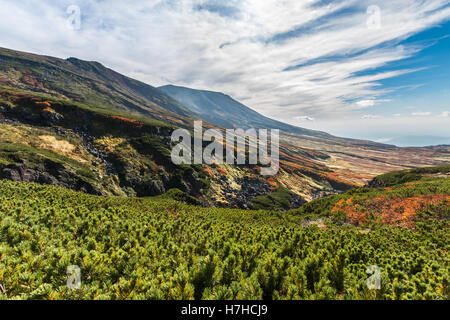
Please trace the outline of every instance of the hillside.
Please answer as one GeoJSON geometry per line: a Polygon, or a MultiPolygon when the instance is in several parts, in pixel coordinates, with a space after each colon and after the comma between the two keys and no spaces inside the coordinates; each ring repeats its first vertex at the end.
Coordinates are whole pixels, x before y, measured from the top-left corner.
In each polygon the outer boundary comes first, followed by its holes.
{"type": "Polygon", "coordinates": [[[97,106],[110,110],[114,110],[147,117],[179,125],[192,125],[187,121],[195,115],[179,103],[156,88],[125,76],[105,67],[101,63],[85,61],[74,58],[62,59],[38,55],[0,48],[0,85],[42,93],[55,97],[97,106]]]}
{"type": "Polygon", "coordinates": [[[411,183],[393,185],[388,188],[360,188],[341,195],[316,200],[296,210],[283,213],[197,207],[176,201],[168,196],[148,198],[98,197],[57,187],[0,180],[0,296],[9,299],[383,299],[450,299],[449,253],[450,186],[448,178],[423,176],[411,183]],[[78,265],[81,270],[81,289],[68,291],[66,270],[69,265],[78,265]],[[381,290],[369,290],[366,285],[368,267],[373,265],[380,267],[381,290]],[[385,205],[397,208],[391,211],[378,211],[385,205]],[[397,219],[385,215],[390,212],[395,213],[397,219]]]}
{"type": "Polygon", "coordinates": [[[288,202],[275,208],[287,210],[304,202],[303,197],[310,197],[311,193],[326,191],[333,193],[344,191],[355,185],[353,182],[334,177],[321,162],[325,154],[281,144],[281,174],[288,177],[287,181],[304,181],[302,186],[297,192],[286,189],[274,176],[268,179],[259,175],[258,166],[173,166],[170,157],[170,137],[175,126],[145,117],[75,102],[38,93],[7,87],[0,87],[0,177],[17,181],[34,182],[63,186],[93,194],[143,196],[159,195],[172,188],[179,188],[191,196],[195,196],[206,205],[251,207],[253,198],[279,191],[288,202]],[[296,161],[295,168],[289,163],[296,161]]]}
{"type": "Polygon", "coordinates": [[[15,89],[0,89],[0,177],[12,180],[57,185],[98,195],[143,196],[161,195],[171,188],[181,188],[187,195],[200,196],[208,189],[207,175],[201,166],[173,166],[170,157],[170,136],[174,127],[163,122],[104,109],[15,89]]]}
{"type": "Polygon", "coordinates": [[[304,216],[309,215],[320,217],[332,217],[334,222],[346,223],[371,228],[380,224],[386,224],[413,229],[425,219],[436,219],[446,222],[448,227],[450,203],[450,166],[439,166],[391,172],[374,178],[365,188],[358,188],[342,194],[315,200],[295,210],[296,214],[304,216]]]}
{"type": "Polygon", "coordinates": [[[314,164],[323,167],[318,170],[321,174],[327,172],[328,177],[333,176],[349,184],[363,185],[376,175],[391,171],[415,167],[432,166],[450,162],[450,146],[443,146],[423,148],[399,148],[394,146],[363,140],[336,137],[326,133],[292,126],[265,117],[223,93],[192,89],[178,86],[168,85],[159,88],[210,123],[227,128],[276,128],[280,129],[283,145],[282,156],[282,173],[278,177],[281,185],[309,200],[321,195],[330,193],[327,189],[319,187],[320,191],[315,188],[314,184],[302,175],[313,178],[318,168],[311,165],[311,159],[314,164]],[[311,151],[319,155],[313,159],[301,157],[311,151]]]}
{"type": "Polygon", "coordinates": [[[432,166],[450,163],[450,146],[423,148],[398,148],[368,141],[339,138],[327,134],[289,126],[264,117],[223,94],[185,89],[198,99],[200,109],[194,110],[188,98],[185,102],[191,107],[186,107],[161,90],[124,76],[97,63],[71,58],[65,60],[4,49],[0,50],[0,177],[17,181],[36,182],[67,187],[93,194],[140,196],[159,195],[175,187],[196,198],[205,205],[257,208],[262,206],[278,210],[292,209],[305,202],[328,195],[341,193],[351,188],[364,185],[378,174],[414,167],[432,166]],[[224,128],[207,122],[206,108],[210,108],[214,116],[221,112],[222,116],[242,124],[245,118],[256,126],[279,127],[282,131],[280,150],[280,172],[274,177],[260,177],[257,166],[210,166],[174,167],[169,160],[171,131],[178,127],[191,128],[195,118],[204,117],[204,128],[224,128]],[[203,105],[208,100],[212,105],[203,105]]]}

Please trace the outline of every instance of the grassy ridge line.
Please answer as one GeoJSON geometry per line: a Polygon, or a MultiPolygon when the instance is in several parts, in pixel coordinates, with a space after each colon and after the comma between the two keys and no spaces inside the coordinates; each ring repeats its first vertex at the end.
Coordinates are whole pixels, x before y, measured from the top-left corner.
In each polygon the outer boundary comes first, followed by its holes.
{"type": "Polygon", "coordinates": [[[169,97],[159,90],[149,85],[122,75],[96,62],[83,61],[75,58],[63,59],[26,53],[7,49],[0,48],[0,55],[3,61],[0,70],[3,74],[2,81],[12,86],[20,88],[24,86],[34,91],[43,91],[96,105],[104,105],[114,109],[127,110],[135,110],[145,116],[150,115],[155,116],[173,116],[179,120],[184,121],[193,114],[178,102],[169,97]]]}
{"type": "Polygon", "coordinates": [[[0,281],[7,292],[0,297],[12,299],[448,299],[450,290],[449,265],[449,236],[445,221],[425,220],[413,231],[381,225],[366,234],[351,226],[338,226],[329,221],[324,231],[315,226],[301,227],[302,216],[285,213],[195,207],[164,197],[143,199],[93,196],[61,188],[0,180],[0,281]],[[69,265],[79,265],[82,273],[82,288],[71,292],[66,286],[66,270],[69,265]],[[371,265],[378,265],[381,269],[382,289],[377,291],[368,290],[366,268],[371,265]]]}
{"type": "Polygon", "coordinates": [[[138,121],[146,125],[156,127],[168,128],[175,129],[176,127],[170,124],[154,119],[152,119],[135,114],[123,112],[109,108],[104,108],[87,104],[81,103],[66,99],[51,96],[36,92],[7,87],[8,86],[0,86],[0,95],[3,101],[7,102],[11,102],[17,95],[28,96],[31,98],[39,98],[43,101],[49,101],[53,104],[60,104],[66,106],[70,106],[78,108],[105,116],[114,116],[127,118],[138,121]]]}
{"type": "Polygon", "coordinates": [[[379,176],[374,178],[368,186],[378,186],[389,187],[404,183],[415,181],[422,179],[426,175],[445,175],[450,176],[450,165],[445,165],[443,166],[435,167],[417,168],[408,170],[396,171],[390,172],[379,176]]]}

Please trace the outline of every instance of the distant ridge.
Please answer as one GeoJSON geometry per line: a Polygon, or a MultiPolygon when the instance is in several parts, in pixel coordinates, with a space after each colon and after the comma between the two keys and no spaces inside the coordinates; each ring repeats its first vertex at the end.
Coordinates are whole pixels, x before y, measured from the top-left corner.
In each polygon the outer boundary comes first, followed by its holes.
{"type": "Polygon", "coordinates": [[[157,88],[137,80],[130,78],[104,66],[100,62],[82,60],[72,57],[64,59],[0,48],[0,86],[4,86],[32,91],[87,104],[105,109],[114,110],[155,119],[177,126],[191,128],[194,120],[200,118],[210,124],[226,128],[252,128],[279,129],[282,133],[306,136],[339,143],[386,147],[387,145],[365,140],[348,139],[336,137],[327,133],[298,127],[274,120],[264,116],[223,93],[192,89],[178,86],[170,85],[157,88]]]}
{"type": "Polygon", "coordinates": [[[334,137],[324,132],[306,129],[294,126],[268,118],[255,111],[227,95],[222,93],[202,90],[197,90],[179,86],[167,85],[158,88],[162,91],[185,106],[205,120],[215,125],[227,128],[256,128],[279,129],[282,131],[299,134],[324,138],[331,138],[334,137]]]}

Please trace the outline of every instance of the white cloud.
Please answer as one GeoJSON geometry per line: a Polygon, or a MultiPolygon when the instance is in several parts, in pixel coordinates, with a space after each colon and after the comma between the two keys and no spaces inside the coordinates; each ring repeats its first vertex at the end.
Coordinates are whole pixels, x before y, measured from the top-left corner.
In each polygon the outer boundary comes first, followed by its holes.
{"type": "Polygon", "coordinates": [[[366,114],[368,115],[364,115],[360,118],[365,119],[375,119],[380,118],[380,116],[371,114],[366,114]]]}
{"type": "Polygon", "coordinates": [[[415,116],[429,116],[433,113],[429,112],[413,112],[412,115],[415,116]]]}
{"type": "Polygon", "coordinates": [[[375,104],[375,100],[361,100],[356,103],[359,107],[364,108],[373,107],[375,104]]]}
{"type": "Polygon", "coordinates": [[[225,92],[264,114],[275,117],[281,113],[292,120],[297,115],[307,114],[314,118],[329,117],[350,113],[355,109],[372,107],[387,90],[381,89],[378,81],[414,71],[405,69],[367,73],[392,62],[411,57],[424,47],[417,45],[399,45],[400,40],[449,19],[450,11],[447,0],[414,1],[410,0],[380,1],[381,13],[381,29],[368,29],[366,8],[374,2],[370,0],[343,0],[321,5],[319,0],[302,1],[294,0],[244,0],[213,3],[236,8],[230,16],[212,11],[195,9],[210,2],[206,0],[134,1],[132,5],[124,1],[64,0],[56,2],[51,0],[37,1],[28,0],[18,1],[0,0],[0,22],[1,46],[61,57],[75,56],[87,60],[97,60],[125,74],[154,85],[161,85],[169,83],[225,92]],[[82,15],[81,30],[68,30],[66,8],[75,3],[80,6],[82,15]],[[294,37],[279,36],[294,30],[303,30],[294,37]],[[352,8],[351,13],[332,15],[345,8],[352,8]],[[302,68],[291,68],[301,64],[302,68]],[[270,41],[274,36],[278,41],[270,41]]]}
{"type": "Polygon", "coordinates": [[[450,113],[449,111],[445,111],[441,113],[440,117],[446,118],[449,117],[450,113]]]}
{"type": "Polygon", "coordinates": [[[294,118],[297,120],[304,121],[306,120],[307,121],[312,121],[316,120],[312,117],[308,116],[298,116],[294,118]]]}

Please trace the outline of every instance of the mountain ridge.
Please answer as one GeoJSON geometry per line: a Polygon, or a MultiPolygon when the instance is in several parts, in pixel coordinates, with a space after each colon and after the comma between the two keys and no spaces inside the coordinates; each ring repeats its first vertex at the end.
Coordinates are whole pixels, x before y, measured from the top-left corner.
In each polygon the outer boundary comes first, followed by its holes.
{"type": "Polygon", "coordinates": [[[197,113],[204,119],[211,123],[227,128],[241,128],[245,129],[252,128],[260,129],[264,128],[271,129],[278,129],[294,133],[320,137],[325,138],[332,138],[333,136],[325,132],[311,130],[291,125],[272,119],[261,114],[230,96],[224,93],[206,90],[199,90],[181,86],[171,85],[166,85],[157,88],[159,89],[184,105],[192,111],[197,113]]]}
{"type": "MultiPolygon", "coordinates": [[[[194,119],[202,118],[207,123],[226,128],[234,128],[233,121],[237,119],[238,127],[247,128],[251,127],[273,129],[279,129],[287,133],[292,133],[322,139],[328,139],[338,142],[351,143],[359,145],[367,144],[371,146],[390,146],[372,141],[337,137],[325,132],[312,130],[294,126],[266,117],[224,93],[204,90],[198,90],[172,85],[156,87],[119,73],[97,61],[87,61],[72,57],[65,59],[14,50],[0,47],[0,84],[21,89],[30,90],[65,98],[78,102],[101,106],[132,114],[136,114],[162,121],[185,128],[192,128],[194,119]],[[227,106],[232,106],[237,114],[242,114],[238,118],[231,112],[222,115],[222,119],[229,117],[232,121],[217,121],[219,117],[203,112],[196,112],[189,101],[175,95],[166,93],[172,88],[181,88],[192,92],[205,94],[227,99],[227,106]],[[254,116],[256,120],[248,120],[249,116],[254,116]],[[244,121],[248,121],[250,125],[245,125],[244,121]]],[[[211,99],[213,104],[219,103],[211,99]]]]}
{"type": "MultiPolygon", "coordinates": [[[[347,139],[310,131],[301,133],[281,132],[280,143],[280,171],[276,176],[269,178],[260,177],[258,167],[246,166],[180,166],[175,168],[170,159],[171,131],[178,127],[192,129],[194,120],[202,117],[157,88],[122,75],[94,61],[85,61],[74,58],[62,59],[23,53],[7,49],[0,49],[0,143],[5,142],[0,148],[0,175],[12,180],[61,184],[59,176],[64,177],[63,185],[97,194],[140,196],[159,195],[175,187],[194,197],[204,196],[205,201],[217,206],[228,205],[249,208],[254,199],[261,205],[274,204],[285,209],[326,195],[340,193],[354,187],[363,185],[376,175],[390,171],[421,166],[439,165],[449,163],[449,148],[400,148],[368,141],[347,139]]],[[[279,123],[261,115],[224,94],[204,91],[218,110],[224,101],[235,107],[238,120],[247,119],[241,113],[254,115],[259,119],[253,124],[263,128],[276,128],[279,123]]],[[[204,128],[217,128],[217,125],[204,121],[204,128]]],[[[234,112],[229,111],[222,119],[234,112]]]]}
{"type": "MultiPolygon", "coordinates": [[[[101,105],[129,113],[138,114],[159,120],[163,120],[182,127],[192,127],[192,120],[200,118],[217,126],[228,128],[236,127],[225,121],[207,121],[215,119],[208,116],[207,112],[197,112],[164,91],[164,87],[156,87],[119,73],[97,61],[88,61],[72,57],[65,59],[14,50],[0,47],[0,61],[4,62],[0,66],[0,84],[28,90],[36,91],[70,99],[79,102],[101,105]]],[[[233,111],[245,112],[244,118],[253,117],[257,120],[248,121],[253,127],[278,129],[294,133],[327,139],[331,139],[335,137],[325,132],[316,131],[293,126],[266,117],[223,93],[203,90],[187,89],[224,98],[228,101],[228,106],[234,107],[233,111]]],[[[224,117],[232,115],[229,111],[224,117]]],[[[172,84],[165,87],[177,87],[172,84]]],[[[247,128],[251,126],[237,126],[247,128]]],[[[209,102],[214,103],[213,99],[209,102]]]]}
{"type": "Polygon", "coordinates": [[[186,108],[156,88],[152,86],[121,74],[95,61],[86,61],[74,58],[63,59],[12,50],[0,47],[0,84],[21,89],[30,90],[65,98],[84,103],[100,105],[104,107],[141,115],[185,126],[189,125],[189,119],[196,116],[186,108]]]}

